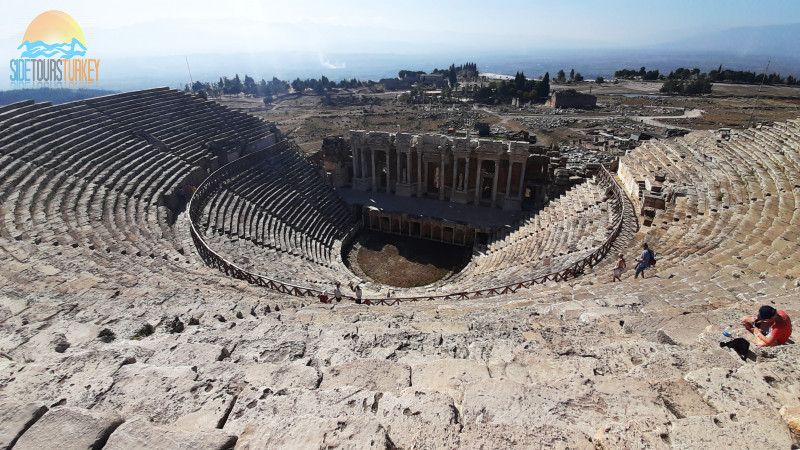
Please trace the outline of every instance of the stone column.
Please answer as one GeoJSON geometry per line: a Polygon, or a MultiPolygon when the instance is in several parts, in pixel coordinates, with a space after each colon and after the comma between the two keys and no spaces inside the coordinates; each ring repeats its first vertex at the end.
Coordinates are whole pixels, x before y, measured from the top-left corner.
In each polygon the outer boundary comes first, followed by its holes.
{"type": "Polygon", "coordinates": [[[401,155],[399,151],[395,149],[396,161],[396,177],[395,190],[394,192],[396,195],[397,191],[397,184],[401,183],[401,176],[402,172],[401,163],[401,155]]]}
{"type": "Polygon", "coordinates": [[[465,171],[463,179],[464,184],[463,189],[464,192],[468,192],[468,182],[469,172],[470,158],[468,154],[465,159],[465,171]]]}
{"type": "Polygon", "coordinates": [[[418,149],[417,154],[418,163],[417,166],[418,169],[417,174],[417,196],[422,198],[423,186],[423,182],[422,159],[422,154],[418,149]]]}
{"type": "Polygon", "coordinates": [[[457,190],[457,186],[458,164],[458,157],[455,153],[453,156],[453,167],[452,171],[453,175],[452,179],[452,183],[451,198],[453,193],[457,190]]]}
{"type": "Polygon", "coordinates": [[[386,160],[385,158],[386,163],[385,168],[387,176],[386,187],[386,191],[387,193],[391,193],[390,187],[391,185],[391,173],[390,154],[390,150],[386,150],[386,160]]]}
{"type": "Polygon", "coordinates": [[[359,150],[357,146],[352,148],[353,156],[353,163],[354,177],[356,178],[360,177],[360,165],[358,155],[359,150]]]}
{"type": "Polygon", "coordinates": [[[445,200],[445,188],[444,184],[445,174],[444,175],[445,167],[445,156],[444,152],[440,149],[440,158],[439,181],[439,200],[445,200]]]}
{"type": "Polygon", "coordinates": [[[499,176],[499,159],[494,159],[494,172],[492,184],[491,201],[491,207],[495,207],[496,201],[497,188],[499,176]]]}
{"type": "MultiPolygon", "coordinates": [[[[384,170],[386,171],[387,179],[385,187],[386,187],[386,193],[390,193],[389,187],[390,187],[391,170],[391,166],[389,157],[389,153],[390,152],[386,151],[386,156],[384,170]]],[[[379,184],[380,182],[380,177],[377,178],[378,182],[379,184]]]]}
{"type": "Polygon", "coordinates": [[[426,196],[428,192],[427,189],[427,185],[429,177],[428,169],[429,165],[426,160],[422,162],[423,166],[423,172],[422,189],[426,196]]]}
{"type": "Polygon", "coordinates": [[[507,175],[507,179],[505,191],[505,198],[511,198],[510,192],[511,182],[511,178],[513,170],[513,161],[509,160],[507,175]]]}
{"type": "Polygon", "coordinates": [[[481,190],[482,164],[483,160],[480,158],[477,159],[478,163],[477,168],[475,188],[475,197],[474,204],[479,206],[481,198],[481,190]]]}
{"type": "Polygon", "coordinates": [[[523,198],[524,194],[523,190],[524,186],[524,181],[526,170],[526,161],[522,161],[522,168],[519,183],[518,196],[519,198],[523,198]]]}
{"type": "Polygon", "coordinates": [[[407,165],[406,170],[407,176],[406,183],[411,184],[412,182],[412,162],[411,153],[410,148],[406,155],[407,159],[407,165]]]}
{"type": "Polygon", "coordinates": [[[376,150],[374,149],[370,149],[371,158],[372,180],[372,188],[373,192],[377,192],[377,180],[375,154],[376,150]]]}
{"type": "Polygon", "coordinates": [[[367,171],[366,160],[364,153],[364,149],[363,147],[359,149],[359,150],[361,166],[361,178],[365,178],[366,176],[367,171]]]}

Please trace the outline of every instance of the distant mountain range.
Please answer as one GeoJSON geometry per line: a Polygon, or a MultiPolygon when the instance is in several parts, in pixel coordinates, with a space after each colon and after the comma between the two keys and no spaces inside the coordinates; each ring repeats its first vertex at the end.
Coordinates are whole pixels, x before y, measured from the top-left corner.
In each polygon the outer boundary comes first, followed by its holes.
{"type": "Polygon", "coordinates": [[[800,23],[795,24],[733,28],[722,31],[701,34],[676,40],[655,46],[652,48],[694,53],[703,52],[726,53],[741,56],[762,56],[765,60],[769,58],[790,57],[797,59],[800,48],[800,23]]]}
{"type": "MultiPolygon", "coordinates": [[[[621,68],[637,69],[642,66],[667,73],[679,67],[698,68],[705,72],[715,69],[721,64],[726,69],[761,72],[770,59],[770,72],[800,77],[800,59],[797,54],[800,40],[800,24],[732,28],[728,30],[681,36],[653,45],[632,45],[622,48],[575,40],[562,47],[560,39],[518,40],[521,45],[508,45],[508,39],[502,42],[486,38],[485,46],[467,49],[437,44],[441,34],[418,36],[391,34],[371,44],[372,51],[351,51],[343,37],[327,44],[327,49],[286,50],[279,45],[271,48],[269,39],[226,46],[233,37],[214,34],[186,33],[177,44],[173,42],[155,54],[143,54],[136,39],[111,39],[108,30],[95,30],[97,44],[92,46],[91,58],[103,58],[103,77],[98,88],[124,90],[164,85],[178,88],[189,81],[185,55],[187,55],[195,81],[217,81],[220,77],[247,74],[258,79],[276,77],[286,80],[325,76],[332,80],[356,78],[363,80],[397,76],[400,69],[428,71],[470,61],[476,62],[480,71],[512,75],[517,71],[524,71],[527,76],[538,77],[549,71],[553,77],[560,68],[568,71],[573,68],[587,78],[610,77],[621,68]],[[189,40],[200,39],[207,49],[204,53],[184,52],[175,47],[191,48],[189,40]],[[415,51],[417,40],[426,40],[424,50],[415,51]],[[217,43],[216,47],[207,45],[210,39],[217,43]]],[[[113,36],[139,36],[149,30],[156,41],[172,32],[169,26],[150,26],[113,31],[113,36]]],[[[302,26],[271,25],[268,35],[278,35],[286,31],[289,41],[309,42],[297,36],[302,26]]],[[[10,39],[0,40],[0,55],[7,59],[21,57],[14,50],[20,42],[10,39]]],[[[54,48],[49,51],[74,51],[75,57],[86,50],[74,41],[71,48],[54,48]]],[[[334,26],[325,32],[337,37],[334,26]]],[[[37,43],[26,43],[28,51],[37,43]]],[[[8,87],[0,84],[0,90],[8,87]]]]}

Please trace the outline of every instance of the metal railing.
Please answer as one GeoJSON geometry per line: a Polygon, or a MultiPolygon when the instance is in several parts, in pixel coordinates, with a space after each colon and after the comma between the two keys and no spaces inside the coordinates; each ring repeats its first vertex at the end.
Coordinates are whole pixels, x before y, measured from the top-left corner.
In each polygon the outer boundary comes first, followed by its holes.
{"type": "MultiPolygon", "coordinates": [[[[289,151],[288,141],[284,140],[262,150],[245,156],[220,168],[203,181],[193,194],[188,207],[190,218],[191,236],[199,254],[206,264],[221,271],[231,277],[278,292],[300,297],[316,297],[324,293],[320,289],[299,286],[248,271],[234,264],[212,250],[205,241],[198,229],[203,210],[211,196],[219,186],[226,184],[232,174],[240,173],[243,169],[253,167],[276,153],[289,151]]],[[[611,189],[612,197],[611,205],[615,220],[612,232],[602,244],[589,255],[564,269],[531,279],[491,288],[446,294],[390,298],[363,298],[362,303],[369,305],[396,305],[403,302],[413,302],[427,300],[462,300],[514,293],[519,290],[550,282],[559,282],[576,278],[585,272],[587,266],[592,267],[601,261],[609,252],[622,231],[625,215],[625,196],[612,174],[603,165],[596,178],[599,183],[611,189]]],[[[351,296],[342,296],[348,300],[356,300],[351,296]]]]}

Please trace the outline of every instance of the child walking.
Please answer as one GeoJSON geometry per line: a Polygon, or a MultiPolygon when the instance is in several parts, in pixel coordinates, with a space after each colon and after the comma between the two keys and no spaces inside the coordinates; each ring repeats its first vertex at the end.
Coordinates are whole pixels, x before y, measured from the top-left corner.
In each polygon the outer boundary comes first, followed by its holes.
{"type": "Polygon", "coordinates": [[[612,282],[619,280],[621,282],[620,276],[623,271],[626,267],[625,260],[623,254],[619,254],[617,263],[613,271],[613,275],[612,282]]]}

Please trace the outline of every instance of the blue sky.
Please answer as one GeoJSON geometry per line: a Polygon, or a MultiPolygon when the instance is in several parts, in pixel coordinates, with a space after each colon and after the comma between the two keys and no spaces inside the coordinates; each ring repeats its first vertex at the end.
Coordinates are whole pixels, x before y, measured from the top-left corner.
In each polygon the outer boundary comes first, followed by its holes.
{"type": "Polygon", "coordinates": [[[376,0],[334,1],[329,0],[273,1],[241,0],[136,0],[121,2],[105,0],[19,1],[0,0],[0,62],[19,58],[21,39],[29,23],[40,13],[54,8],[72,16],[83,29],[87,46],[86,58],[101,59],[101,86],[113,89],[129,89],[160,85],[179,86],[188,80],[185,55],[189,58],[195,79],[214,80],[225,74],[246,73],[260,77],[314,77],[375,79],[396,74],[398,69],[428,70],[466,61],[478,62],[480,70],[513,73],[518,69],[535,76],[564,67],[583,64],[583,74],[608,76],[624,65],[660,65],[667,71],[677,64],[693,64],[708,69],[705,59],[688,60],[681,55],[697,47],[706,52],[727,44],[730,57],[712,57],[708,65],[728,64],[739,69],[759,70],[770,57],[777,71],[800,73],[800,63],[795,55],[800,36],[800,25],[777,39],[766,39],[757,33],[740,33],[737,42],[722,34],[699,41],[691,37],[735,28],[800,23],[800,0],[755,0],[579,1],[538,0],[468,1],[403,0],[392,2],[376,0]],[[646,47],[680,40],[684,43],[671,54],[646,47]]]}
{"type": "Polygon", "coordinates": [[[514,42],[530,47],[607,48],[628,47],[659,43],[699,33],[736,27],[795,23],[800,22],[800,0],[740,1],[675,0],[665,1],[528,1],[510,0],[499,2],[475,1],[332,1],[328,0],[280,1],[233,0],[189,1],[139,0],[115,3],[107,0],[59,1],[28,0],[24,2],[4,0],[0,17],[0,44],[6,46],[20,39],[27,25],[37,14],[50,9],[61,10],[73,16],[85,32],[90,51],[110,56],[113,52],[134,56],[201,53],[211,51],[261,51],[270,46],[285,50],[360,52],[423,52],[445,48],[490,48],[514,42]]]}

